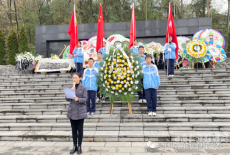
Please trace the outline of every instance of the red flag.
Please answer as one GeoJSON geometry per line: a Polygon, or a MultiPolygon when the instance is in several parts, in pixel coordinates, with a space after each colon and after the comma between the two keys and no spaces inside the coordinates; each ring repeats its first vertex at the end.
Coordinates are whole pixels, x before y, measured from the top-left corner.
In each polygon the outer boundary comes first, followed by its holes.
{"type": "Polygon", "coordinates": [[[133,5],[132,10],[131,22],[130,31],[130,37],[129,46],[129,50],[133,45],[134,41],[136,38],[136,23],[135,18],[134,7],[133,5]]]}
{"type": "Polygon", "coordinates": [[[74,8],[73,10],[71,19],[68,32],[70,36],[70,54],[73,55],[72,53],[76,45],[77,45],[78,39],[77,23],[77,21],[75,11],[75,6],[74,4],[74,8]]]}
{"type": "Polygon", "coordinates": [[[102,46],[103,39],[104,33],[104,27],[103,18],[102,7],[100,4],[99,13],[98,21],[97,34],[97,39],[96,48],[96,52],[98,52],[98,51],[102,46]]]}
{"type": "Polygon", "coordinates": [[[176,56],[175,60],[179,59],[178,58],[178,51],[179,47],[178,45],[176,31],[175,27],[172,13],[171,8],[171,4],[169,4],[169,11],[168,18],[167,29],[166,36],[166,40],[167,44],[169,42],[168,39],[169,36],[172,36],[173,40],[172,38],[172,42],[176,44],[177,48],[176,46],[175,54],[176,56]]]}

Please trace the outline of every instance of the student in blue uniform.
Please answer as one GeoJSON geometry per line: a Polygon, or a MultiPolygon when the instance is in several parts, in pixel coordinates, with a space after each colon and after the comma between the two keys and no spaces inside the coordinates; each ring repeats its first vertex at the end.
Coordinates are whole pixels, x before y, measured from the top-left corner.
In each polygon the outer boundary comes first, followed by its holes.
{"type": "Polygon", "coordinates": [[[168,75],[169,77],[173,77],[174,75],[174,62],[176,57],[175,54],[176,44],[172,42],[172,36],[169,36],[169,44],[168,42],[165,46],[164,54],[165,52],[166,65],[168,65],[167,67],[168,71],[168,75]]]}
{"type": "Polygon", "coordinates": [[[102,54],[102,60],[106,54],[109,54],[109,52],[107,48],[106,47],[106,43],[107,42],[103,41],[102,45],[102,49],[101,47],[98,52],[101,52],[102,54]]]}
{"type": "Polygon", "coordinates": [[[74,58],[74,62],[76,67],[76,72],[81,74],[82,77],[83,71],[84,56],[83,48],[82,50],[81,46],[81,42],[79,40],[77,44],[78,48],[74,48],[76,49],[73,51],[74,58]]]}
{"type": "Polygon", "coordinates": [[[157,98],[157,89],[159,88],[160,84],[160,78],[158,73],[158,69],[157,66],[151,63],[152,59],[153,58],[149,55],[148,54],[145,58],[146,63],[147,63],[143,68],[142,72],[144,76],[143,80],[143,84],[144,86],[147,103],[147,108],[149,117],[150,116],[156,116],[157,98]]]}
{"type": "MultiPolygon", "coordinates": [[[[145,64],[146,66],[144,51],[144,47],[143,46],[139,46],[138,50],[141,58],[142,60],[140,65],[143,67],[145,64]]],[[[146,103],[145,91],[143,87],[141,88],[143,92],[144,93],[140,92],[142,91],[138,92],[139,99],[139,103],[146,103]]],[[[143,79],[142,77],[141,82],[143,85],[143,79]]]]}
{"type": "Polygon", "coordinates": [[[85,85],[87,89],[88,98],[86,103],[87,105],[87,114],[89,115],[91,115],[89,114],[94,115],[96,108],[96,103],[95,105],[96,99],[96,95],[98,87],[96,81],[97,83],[97,77],[95,76],[98,72],[98,69],[94,67],[94,59],[90,58],[89,57],[88,63],[89,67],[88,68],[84,70],[84,73],[82,81],[83,85],[85,85]],[[90,101],[92,102],[92,106],[90,106],[90,101]]]}
{"type": "MultiPolygon", "coordinates": [[[[96,68],[99,70],[100,69],[100,65],[99,65],[101,61],[102,63],[102,54],[103,53],[99,52],[97,54],[97,61],[95,61],[94,66],[96,68]]],[[[96,103],[97,103],[101,101],[104,102],[104,100],[102,100],[103,96],[103,94],[99,94],[100,89],[98,86],[97,95],[96,103]]]]}
{"type": "Polygon", "coordinates": [[[133,53],[137,54],[138,56],[139,54],[137,43],[138,45],[138,43],[136,39],[134,41],[134,46],[130,48],[130,52],[133,53]]]}

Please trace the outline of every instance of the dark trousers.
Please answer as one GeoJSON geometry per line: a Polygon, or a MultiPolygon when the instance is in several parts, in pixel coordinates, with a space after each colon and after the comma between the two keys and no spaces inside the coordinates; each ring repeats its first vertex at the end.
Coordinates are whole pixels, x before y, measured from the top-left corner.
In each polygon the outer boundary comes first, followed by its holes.
{"type": "Polygon", "coordinates": [[[145,89],[146,98],[147,102],[147,110],[150,112],[156,112],[157,102],[157,89],[149,88],[150,89],[145,89]]]}
{"type": "Polygon", "coordinates": [[[83,63],[75,63],[76,68],[76,72],[81,74],[81,78],[83,74],[83,63]]]}
{"type": "Polygon", "coordinates": [[[97,91],[90,90],[86,92],[88,93],[88,98],[86,103],[87,105],[87,112],[93,113],[92,112],[94,113],[96,109],[96,95],[97,91]],[[90,108],[90,100],[92,102],[92,106],[90,108]]]}
{"type": "Polygon", "coordinates": [[[167,66],[168,68],[168,75],[174,75],[174,67],[175,69],[174,65],[174,61],[176,60],[172,59],[166,59],[166,65],[169,65],[167,66]],[[168,61],[170,62],[167,62],[168,61]]]}
{"type": "MultiPolygon", "coordinates": [[[[145,95],[145,91],[143,87],[143,86],[141,88],[143,92],[144,93],[140,92],[142,91],[138,92],[139,100],[142,99],[146,99],[145,95]]],[[[140,82],[142,83],[142,86],[143,84],[143,77],[140,82]]]]}
{"type": "Polygon", "coordinates": [[[72,130],[72,136],[74,145],[77,145],[77,141],[78,142],[78,146],[81,146],[83,137],[83,129],[84,119],[76,120],[74,120],[70,119],[71,126],[72,130]]]}
{"type": "Polygon", "coordinates": [[[100,100],[101,99],[103,98],[103,94],[101,94],[99,93],[100,89],[99,86],[97,92],[97,96],[100,100]]]}

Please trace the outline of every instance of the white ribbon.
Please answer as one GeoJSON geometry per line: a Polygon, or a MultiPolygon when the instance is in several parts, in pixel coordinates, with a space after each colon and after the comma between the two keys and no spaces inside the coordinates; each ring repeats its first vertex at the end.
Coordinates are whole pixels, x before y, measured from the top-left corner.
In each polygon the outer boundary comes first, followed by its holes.
{"type": "MultiPolygon", "coordinates": [[[[125,57],[128,63],[129,68],[130,66],[130,71],[132,71],[132,67],[128,56],[125,52],[121,47],[116,47],[118,48],[114,49],[113,55],[113,59],[114,60],[114,56],[117,51],[120,50],[125,57]]],[[[113,70],[114,61],[113,61],[112,62],[112,67],[110,73],[111,74],[113,70]]]]}

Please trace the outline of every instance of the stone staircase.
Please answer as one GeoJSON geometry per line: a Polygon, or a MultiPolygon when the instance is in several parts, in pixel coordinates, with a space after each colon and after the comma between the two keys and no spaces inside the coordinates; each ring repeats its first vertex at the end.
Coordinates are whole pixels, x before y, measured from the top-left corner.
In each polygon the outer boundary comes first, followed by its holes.
{"type": "MultiPolygon", "coordinates": [[[[136,101],[132,103],[133,116],[128,114],[128,106],[123,104],[119,101],[115,101],[113,115],[109,114],[110,108],[110,104],[108,100],[102,103],[96,103],[96,114],[85,119],[84,130],[84,137],[83,141],[112,141],[130,141],[142,141],[173,142],[178,141],[178,136],[194,136],[199,137],[203,136],[212,137],[216,136],[221,137],[226,137],[229,143],[230,131],[230,68],[221,68],[217,69],[187,70],[175,70],[175,78],[167,78],[164,71],[159,71],[161,79],[161,85],[158,91],[158,99],[157,116],[147,116],[147,112],[146,103],[139,103],[136,95],[136,101]]],[[[39,74],[35,75],[0,75],[0,141],[8,140],[19,141],[72,141],[71,130],[70,123],[66,116],[67,108],[69,103],[65,101],[64,97],[63,89],[72,84],[70,74],[39,74]]]]}

